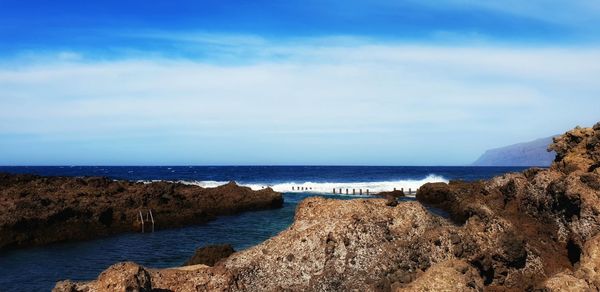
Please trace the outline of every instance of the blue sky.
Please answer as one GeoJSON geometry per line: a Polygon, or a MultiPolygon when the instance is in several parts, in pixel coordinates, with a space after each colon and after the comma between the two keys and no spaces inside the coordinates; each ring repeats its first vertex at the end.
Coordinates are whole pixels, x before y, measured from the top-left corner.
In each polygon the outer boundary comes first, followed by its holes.
{"type": "Polygon", "coordinates": [[[466,0],[350,1],[0,1],[0,165],[131,164],[267,164],[458,165],[470,163],[486,149],[561,133],[576,125],[588,126],[600,120],[600,31],[600,4],[596,1],[470,1],[466,0]]]}

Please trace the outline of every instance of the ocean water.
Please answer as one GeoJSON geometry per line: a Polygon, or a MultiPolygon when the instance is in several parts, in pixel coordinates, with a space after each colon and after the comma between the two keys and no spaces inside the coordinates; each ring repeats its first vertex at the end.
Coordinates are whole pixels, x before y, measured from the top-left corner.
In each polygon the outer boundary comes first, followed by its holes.
{"type": "Polygon", "coordinates": [[[180,265],[191,256],[196,248],[207,244],[230,243],[238,250],[253,246],[275,235],[289,226],[292,222],[297,203],[308,196],[322,196],[341,199],[349,199],[357,196],[331,195],[333,188],[368,189],[372,192],[387,191],[397,188],[415,189],[425,182],[442,181],[457,179],[470,180],[485,179],[508,172],[520,171],[525,168],[495,167],[374,167],[352,166],[173,166],[147,167],[57,166],[53,167],[0,167],[0,172],[21,173],[33,173],[43,175],[82,176],[107,176],[111,178],[146,181],[159,180],[179,181],[205,186],[215,186],[233,180],[243,185],[258,189],[268,186],[284,193],[284,207],[279,209],[248,212],[232,216],[224,216],[206,224],[159,231],[152,233],[130,233],[86,241],[53,244],[47,246],[0,252],[0,291],[49,291],[57,281],[65,279],[88,280],[96,278],[101,271],[118,261],[133,261],[148,267],[162,268],[180,265]],[[305,191],[298,191],[297,186],[304,187],[305,191]]]}

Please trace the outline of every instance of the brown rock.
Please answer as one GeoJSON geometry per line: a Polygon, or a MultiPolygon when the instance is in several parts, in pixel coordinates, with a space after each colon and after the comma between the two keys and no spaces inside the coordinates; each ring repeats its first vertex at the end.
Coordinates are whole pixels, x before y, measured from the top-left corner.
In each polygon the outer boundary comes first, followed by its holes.
{"type": "Polygon", "coordinates": [[[223,244],[221,245],[210,245],[202,247],[197,249],[192,257],[183,264],[183,266],[195,265],[200,264],[209,266],[213,266],[219,261],[223,259],[228,257],[235,252],[232,245],[228,244],[223,244]]]}
{"type": "Polygon", "coordinates": [[[282,207],[283,196],[269,188],[257,191],[231,183],[214,188],[203,188],[198,186],[169,182],[138,183],[112,180],[101,177],[75,178],[71,177],[44,177],[32,175],[15,175],[0,173],[0,221],[0,249],[39,245],[60,241],[88,239],[122,232],[141,231],[141,211],[146,233],[150,231],[152,224],[149,213],[151,209],[155,224],[155,229],[160,229],[202,223],[212,219],[216,216],[251,210],[282,207]]]}
{"type": "Polygon", "coordinates": [[[381,192],[376,194],[376,196],[383,197],[389,197],[400,198],[405,196],[404,192],[401,190],[393,190],[395,191],[381,192]]]}
{"type": "MultiPolygon", "coordinates": [[[[264,291],[283,290],[306,291],[482,291],[532,291],[537,289],[581,291],[600,289],[600,194],[596,186],[600,170],[596,166],[600,161],[598,140],[594,138],[600,136],[600,126],[585,129],[577,128],[556,139],[550,148],[557,151],[557,159],[550,169],[536,169],[503,175],[487,181],[469,182],[454,181],[447,184],[428,184],[420,188],[417,195],[418,202],[402,202],[392,209],[384,199],[359,199],[344,201],[310,198],[299,204],[293,225],[278,235],[256,246],[232,255],[214,267],[200,267],[185,271],[169,269],[149,271],[153,289],[192,290],[264,291]],[[420,203],[444,209],[451,215],[451,221],[434,215],[420,203]]],[[[90,287],[101,281],[102,277],[86,285],[90,287]]],[[[78,292],[86,287],[76,286],[78,292]]]]}
{"type": "Polygon", "coordinates": [[[394,207],[398,205],[398,198],[403,197],[405,196],[404,192],[400,190],[393,190],[395,191],[386,192],[382,192],[375,195],[375,196],[385,198],[386,200],[386,205],[392,207],[394,207]]]}
{"type": "Polygon", "coordinates": [[[136,264],[129,262],[115,264],[101,273],[97,280],[90,285],[86,284],[76,284],[69,281],[58,282],[53,291],[58,292],[85,291],[127,291],[150,292],[152,291],[152,285],[150,275],[144,268],[136,264]]]}
{"type": "Polygon", "coordinates": [[[598,235],[587,241],[581,255],[581,260],[576,270],[572,271],[568,269],[553,276],[544,282],[544,288],[553,291],[596,291],[600,290],[600,235],[598,235]]]}
{"type": "Polygon", "coordinates": [[[405,287],[397,286],[393,290],[397,292],[420,291],[483,291],[483,282],[477,270],[470,265],[463,261],[455,260],[449,260],[434,265],[414,281],[405,287]]]}
{"type": "Polygon", "coordinates": [[[394,208],[386,207],[384,199],[359,199],[346,201],[320,198],[309,198],[299,204],[293,225],[275,237],[249,249],[235,253],[212,268],[189,271],[177,271],[176,278],[171,270],[151,270],[152,288],[180,291],[200,285],[204,290],[221,289],[240,291],[302,290],[307,291],[345,291],[349,290],[372,291],[379,287],[387,287],[392,281],[383,279],[401,274],[415,275],[427,263],[443,260],[453,257],[444,250],[450,242],[449,235],[444,232],[444,228],[454,228],[450,223],[430,213],[417,202],[405,202],[394,208]],[[442,237],[444,244],[435,247],[420,243],[423,238],[442,237]]]}
{"type": "Polygon", "coordinates": [[[386,205],[389,206],[394,207],[398,205],[398,203],[397,198],[391,195],[386,195],[385,197],[386,201],[386,205]]]}

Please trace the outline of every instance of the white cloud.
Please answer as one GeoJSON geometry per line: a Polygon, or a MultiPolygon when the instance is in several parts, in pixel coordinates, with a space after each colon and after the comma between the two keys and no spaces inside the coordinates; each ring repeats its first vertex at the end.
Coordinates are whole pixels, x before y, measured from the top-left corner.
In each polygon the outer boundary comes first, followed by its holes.
{"type": "MultiPolygon", "coordinates": [[[[307,163],[323,163],[331,146],[347,141],[356,148],[335,155],[351,161],[357,151],[374,144],[382,149],[370,157],[377,164],[430,163],[466,163],[486,148],[549,135],[580,123],[591,123],[600,111],[599,86],[596,79],[600,74],[600,48],[535,48],[443,47],[391,44],[384,45],[362,44],[324,46],[311,44],[282,45],[257,42],[255,59],[245,64],[209,64],[197,61],[164,59],[95,61],[64,59],[42,63],[34,62],[0,67],[0,135],[32,135],[44,141],[108,141],[125,146],[132,139],[142,141],[147,137],[171,141],[176,145],[211,140],[205,151],[222,153],[244,153],[245,149],[262,152],[259,157],[274,155],[274,163],[287,163],[286,154],[301,152],[307,163]],[[281,59],[263,57],[275,55],[286,55],[281,59]],[[282,142],[290,151],[272,149],[282,147],[282,142]],[[442,148],[448,155],[438,153],[442,148]],[[414,154],[399,154],[406,151],[414,154]]],[[[5,154],[19,150],[4,148],[5,154]]]]}

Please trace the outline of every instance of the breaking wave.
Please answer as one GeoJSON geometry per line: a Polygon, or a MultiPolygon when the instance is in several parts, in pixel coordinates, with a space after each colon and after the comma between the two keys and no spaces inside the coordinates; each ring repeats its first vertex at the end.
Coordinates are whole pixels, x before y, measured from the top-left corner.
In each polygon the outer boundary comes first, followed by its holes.
{"type": "MultiPolygon", "coordinates": [[[[347,188],[350,195],[354,191],[357,195],[361,189],[364,195],[368,189],[370,193],[377,193],[385,191],[391,191],[395,188],[399,190],[404,189],[406,193],[410,188],[413,192],[425,183],[438,182],[448,182],[447,178],[433,174],[431,174],[422,179],[408,179],[388,181],[354,182],[300,182],[264,183],[237,183],[240,185],[249,187],[254,190],[258,190],[269,187],[279,192],[320,193],[332,193],[335,188],[338,195],[341,188],[344,195],[347,188]]],[[[215,187],[228,183],[225,181],[179,181],[183,183],[197,185],[203,187],[215,187]]]]}

